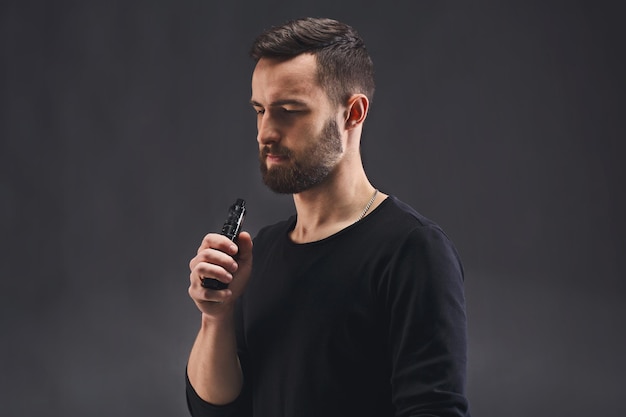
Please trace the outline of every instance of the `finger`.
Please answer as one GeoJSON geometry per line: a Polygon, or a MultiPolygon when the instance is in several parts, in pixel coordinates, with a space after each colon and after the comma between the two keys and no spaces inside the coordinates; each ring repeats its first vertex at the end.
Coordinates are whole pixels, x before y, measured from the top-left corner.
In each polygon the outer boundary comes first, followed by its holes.
{"type": "Polygon", "coordinates": [[[238,237],[236,241],[238,248],[238,252],[237,253],[238,259],[242,260],[246,259],[246,260],[252,257],[252,253],[253,243],[251,236],[248,232],[241,232],[238,237]]]}
{"type": "Polygon", "coordinates": [[[195,266],[190,275],[191,284],[201,284],[202,278],[211,278],[216,279],[221,282],[228,284],[233,280],[233,275],[222,267],[211,263],[201,262],[195,266]]]}
{"type": "Polygon", "coordinates": [[[208,312],[202,307],[211,307],[217,304],[222,304],[228,302],[232,297],[232,293],[229,289],[219,290],[212,290],[201,287],[191,285],[188,291],[190,296],[202,311],[208,312]]]}
{"type": "Polygon", "coordinates": [[[204,250],[209,248],[216,249],[228,254],[233,255],[237,253],[237,247],[234,242],[233,242],[225,236],[220,234],[214,233],[209,233],[204,237],[200,246],[197,251],[198,253],[204,250]]]}
{"type": "Polygon", "coordinates": [[[197,264],[202,262],[207,263],[215,264],[220,266],[232,273],[236,271],[237,267],[237,264],[233,257],[219,250],[213,249],[205,249],[197,253],[195,257],[191,259],[189,265],[191,271],[195,268],[197,264]]]}

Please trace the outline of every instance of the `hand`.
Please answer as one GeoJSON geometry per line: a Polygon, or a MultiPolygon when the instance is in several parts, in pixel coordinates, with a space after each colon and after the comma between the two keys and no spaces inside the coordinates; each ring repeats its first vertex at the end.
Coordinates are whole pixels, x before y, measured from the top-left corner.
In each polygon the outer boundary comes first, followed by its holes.
{"type": "Polygon", "coordinates": [[[252,240],[250,234],[246,232],[241,232],[236,240],[236,244],[221,234],[212,233],[205,236],[195,256],[190,262],[190,279],[189,294],[201,312],[209,316],[217,316],[232,310],[235,300],[243,293],[251,272],[252,262],[252,240]],[[228,289],[218,290],[207,289],[201,286],[202,278],[213,278],[229,285],[228,289]]]}

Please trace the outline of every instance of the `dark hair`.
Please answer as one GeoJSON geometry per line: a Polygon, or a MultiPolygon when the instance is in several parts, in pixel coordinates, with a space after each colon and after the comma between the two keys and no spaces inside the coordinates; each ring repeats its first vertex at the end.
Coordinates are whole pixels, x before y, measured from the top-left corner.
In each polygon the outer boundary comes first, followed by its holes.
{"type": "Polygon", "coordinates": [[[258,36],[253,44],[250,53],[251,57],[256,61],[264,57],[269,58],[288,59],[304,53],[311,53],[317,58],[317,75],[319,83],[326,91],[331,101],[337,104],[345,104],[351,95],[355,93],[363,93],[371,102],[375,89],[373,63],[359,34],[349,25],[327,18],[303,18],[290,21],[280,26],[273,27],[258,36]]]}

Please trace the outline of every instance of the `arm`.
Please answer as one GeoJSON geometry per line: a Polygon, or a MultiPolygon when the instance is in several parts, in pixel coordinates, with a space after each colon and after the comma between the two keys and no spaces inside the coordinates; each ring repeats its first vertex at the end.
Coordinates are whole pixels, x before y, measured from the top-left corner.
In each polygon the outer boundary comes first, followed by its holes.
{"type": "Polygon", "coordinates": [[[223,318],[218,319],[203,313],[201,322],[201,326],[190,354],[187,369],[189,381],[200,398],[209,403],[216,405],[224,405],[232,402],[239,396],[243,383],[243,377],[237,353],[233,317],[230,313],[223,318]]]}
{"type": "Polygon", "coordinates": [[[387,315],[389,323],[389,341],[392,371],[392,393],[398,416],[424,416],[453,417],[469,416],[467,401],[465,397],[466,355],[466,322],[462,267],[455,249],[444,233],[437,226],[426,226],[413,231],[402,245],[394,258],[384,290],[387,315]]]}
{"type": "Polygon", "coordinates": [[[250,274],[252,262],[252,241],[248,233],[242,232],[237,240],[237,246],[224,236],[216,234],[210,234],[205,237],[196,255],[190,262],[191,271],[189,293],[202,314],[200,330],[191,351],[187,367],[187,377],[193,391],[187,398],[196,402],[199,399],[207,403],[207,408],[229,404],[238,398],[243,386],[243,377],[237,353],[237,346],[235,333],[234,312],[235,301],[242,294],[250,274]],[[217,291],[204,288],[200,284],[203,277],[215,278],[230,285],[227,289],[217,291]]]}

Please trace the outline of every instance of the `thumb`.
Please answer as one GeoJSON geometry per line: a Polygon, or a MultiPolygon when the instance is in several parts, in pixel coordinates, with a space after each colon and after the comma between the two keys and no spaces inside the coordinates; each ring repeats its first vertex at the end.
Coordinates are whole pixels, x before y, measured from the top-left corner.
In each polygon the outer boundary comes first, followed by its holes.
{"type": "Polygon", "coordinates": [[[239,234],[237,238],[236,243],[238,247],[237,260],[239,262],[249,262],[252,258],[252,250],[253,244],[251,236],[249,233],[244,231],[239,234]]]}

